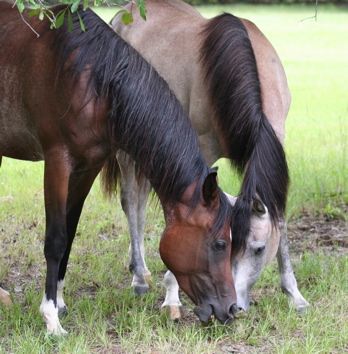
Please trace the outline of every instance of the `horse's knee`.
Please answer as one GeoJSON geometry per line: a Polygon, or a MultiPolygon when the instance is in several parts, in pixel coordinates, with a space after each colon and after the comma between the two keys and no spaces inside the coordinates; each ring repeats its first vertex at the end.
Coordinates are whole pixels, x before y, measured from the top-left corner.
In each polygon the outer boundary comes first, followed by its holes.
{"type": "Polygon", "coordinates": [[[67,247],[67,237],[62,232],[60,233],[47,233],[45,240],[44,253],[46,259],[53,259],[60,262],[63,257],[67,247]]]}

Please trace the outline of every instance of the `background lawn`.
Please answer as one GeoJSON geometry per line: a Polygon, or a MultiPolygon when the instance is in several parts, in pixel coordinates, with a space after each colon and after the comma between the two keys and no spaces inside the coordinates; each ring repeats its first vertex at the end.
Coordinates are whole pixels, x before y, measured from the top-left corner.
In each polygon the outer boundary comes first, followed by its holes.
{"type": "MultiPolygon", "coordinates": [[[[201,327],[192,313],[190,302],[184,297],[184,319],[178,324],[171,323],[159,309],[165,295],[161,283],[165,269],[158,255],[158,240],[164,224],[158,208],[149,207],[146,244],[148,265],[153,274],[153,286],[149,294],[141,298],[135,297],[129,288],[131,277],[127,269],[128,234],[126,221],[116,198],[110,203],[101,197],[99,182],[95,184],[86,202],[71,256],[66,282],[66,301],[70,312],[62,321],[63,327],[71,333],[63,338],[47,337],[38,308],[41,300],[45,271],[43,252],[44,214],[42,182],[43,164],[3,159],[0,175],[0,280],[13,294],[15,305],[9,310],[0,307],[0,353],[135,353],[226,353],[237,352],[252,353],[341,353],[348,350],[348,266],[347,249],[334,243],[322,248],[292,245],[294,263],[300,289],[313,307],[301,318],[288,306],[286,297],[279,289],[276,265],[269,266],[253,291],[258,305],[252,307],[247,317],[226,328],[214,323],[208,328],[201,327]]],[[[288,205],[288,215],[290,226],[305,214],[311,217],[301,224],[297,242],[301,244],[301,236],[313,245],[311,220],[319,220],[324,224],[329,220],[346,218],[348,196],[348,9],[325,6],[319,6],[318,21],[302,20],[314,15],[314,7],[289,6],[217,6],[199,8],[205,16],[211,16],[226,11],[252,20],[260,27],[276,48],[284,64],[293,98],[292,106],[287,122],[286,150],[292,179],[288,205]]],[[[226,161],[219,161],[221,185],[229,192],[236,193],[239,185],[230,185],[232,177],[226,161]]],[[[106,21],[110,19],[115,10],[97,10],[106,21]]],[[[347,240],[347,221],[339,221],[344,224],[343,240],[347,240]]],[[[337,232],[329,223],[330,232],[337,232]]]]}

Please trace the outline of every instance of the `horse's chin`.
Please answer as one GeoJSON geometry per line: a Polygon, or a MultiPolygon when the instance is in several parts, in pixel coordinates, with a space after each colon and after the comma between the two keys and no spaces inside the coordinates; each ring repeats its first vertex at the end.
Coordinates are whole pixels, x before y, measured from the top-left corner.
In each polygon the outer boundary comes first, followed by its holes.
{"type": "Polygon", "coordinates": [[[195,307],[194,312],[202,323],[207,324],[210,320],[213,313],[213,309],[211,305],[207,304],[202,304],[202,305],[195,307]]]}

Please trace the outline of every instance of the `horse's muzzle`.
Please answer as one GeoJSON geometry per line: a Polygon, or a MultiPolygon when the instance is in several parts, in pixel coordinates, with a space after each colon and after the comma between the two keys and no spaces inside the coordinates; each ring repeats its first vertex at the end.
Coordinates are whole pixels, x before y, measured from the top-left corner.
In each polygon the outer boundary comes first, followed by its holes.
{"type": "Polygon", "coordinates": [[[215,305],[207,304],[202,305],[198,306],[194,309],[194,312],[202,323],[207,324],[210,320],[212,315],[221,323],[225,325],[233,321],[234,317],[239,311],[239,310],[236,304],[231,304],[225,311],[220,304],[215,305]]]}

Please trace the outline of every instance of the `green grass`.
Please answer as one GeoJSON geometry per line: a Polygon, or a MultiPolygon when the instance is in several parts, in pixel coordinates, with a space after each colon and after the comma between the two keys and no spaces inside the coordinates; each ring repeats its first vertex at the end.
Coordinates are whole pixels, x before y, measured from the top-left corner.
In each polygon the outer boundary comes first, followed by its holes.
{"type": "MultiPolygon", "coordinates": [[[[158,240],[164,223],[157,208],[149,207],[146,244],[148,265],[153,273],[153,286],[150,293],[142,298],[135,297],[129,288],[130,278],[127,268],[127,257],[128,242],[127,225],[118,201],[107,202],[102,198],[98,182],[93,188],[86,202],[71,256],[66,283],[66,299],[70,312],[61,322],[70,334],[63,338],[46,337],[38,307],[41,300],[45,271],[43,252],[43,235],[45,226],[42,181],[42,163],[30,163],[4,159],[0,174],[0,275],[14,296],[15,306],[9,310],[0,307],[0,353],[188,353],[216,353],[241,348],[248,352],[263,353],[341,353],[348,350],[348,282],[348,257],[318,253],[307,253],[296,258],[295,267],[300,289],[313,306],[305,316],[299,316],[288,306],[286,296],[279,291],[277,270],[274,264],[266,270],[254,290],[258,305],[251,308],[247,317],[226,328],[215,323],[204,329],[193,318],[190,301],[184,298],[186,313],[182,323],[172,324],[160,310],[164,292],[160,284],[165,269],[158,255],[158,240]]],[[[203,7],[201,11],[209,17],[223,10],[251,19],[261,28],[277,49],[285,66],[293,98],[292,108],[288,117],[286,147],[292,180],[288,208],[288,217],[297,216],[303,208],[332,215],[342,215],[336,204],[347,201],[348,63],[347,35],[348,31],[348,11],[320,5],[318,22],[301,20],[313,14],[313,7],[267,7],[235,6],[235,7],[203,7]]],[[[225,189],[235,193],[239,187],[230,185],[231,176],[226,161],[221,161],[222,171],[220,180],[225,189]]],[[[112,12],[103,10],[103,17],[110,18],[112,12]]]]}

